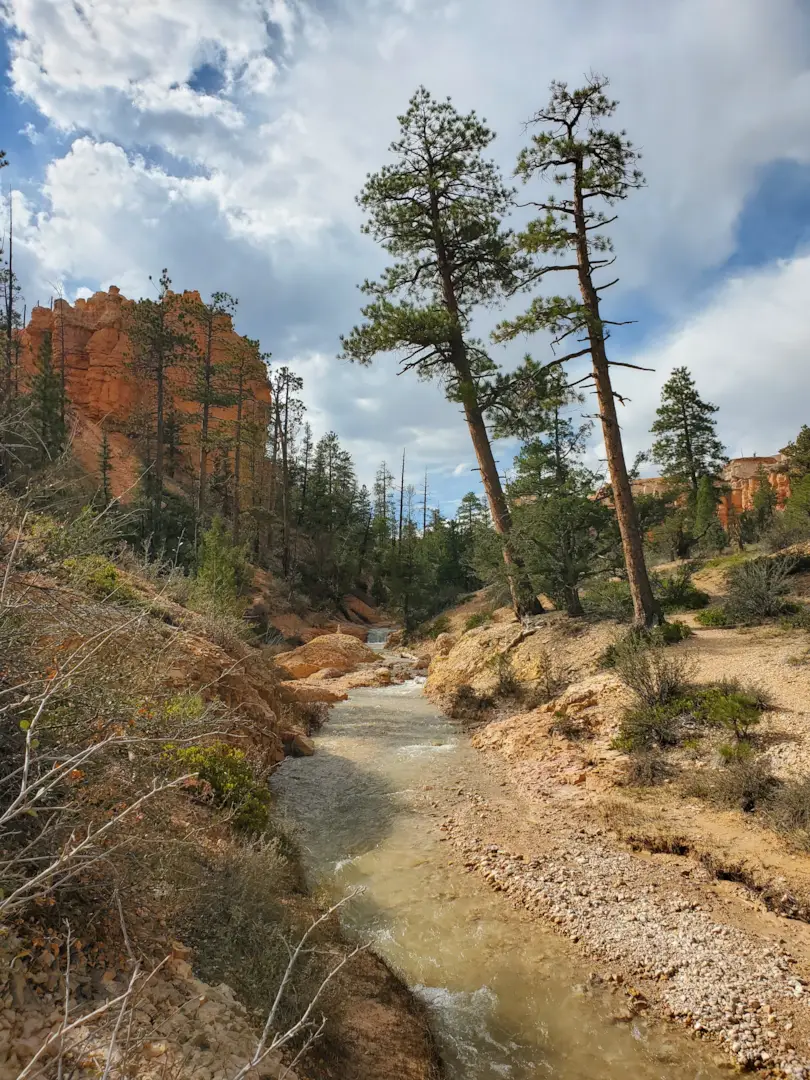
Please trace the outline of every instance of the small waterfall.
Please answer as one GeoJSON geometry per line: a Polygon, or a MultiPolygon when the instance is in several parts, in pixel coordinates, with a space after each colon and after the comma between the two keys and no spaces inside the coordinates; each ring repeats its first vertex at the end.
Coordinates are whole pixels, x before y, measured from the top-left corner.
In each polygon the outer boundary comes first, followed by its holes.
{"type": "Polygon", "coordinates": [[[376,651],[381,651],[385,648],[388,638],[393,631],[392,628],[382,628],[377,627],[369,629],[366,643],[368,646],[376,651]]]}

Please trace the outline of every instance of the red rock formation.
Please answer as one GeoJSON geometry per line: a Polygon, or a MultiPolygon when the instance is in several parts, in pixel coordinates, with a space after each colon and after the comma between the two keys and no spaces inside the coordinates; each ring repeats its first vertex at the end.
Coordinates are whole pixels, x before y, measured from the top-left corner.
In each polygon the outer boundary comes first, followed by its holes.
{"type": "MultiPolygon", "coordinates": [[[[152,389],[130,371],[132,347],[125,330],[126,312],[134,302],[123,297],[115,285],[106,292],[97,292],[88,299],[78,299],[73,306],[63,300],[56,300],[52,308],[34,307],[29,324],[21,334],[23,379],[30,377],[35,367],[37,353],[47,331],[52,334],[54,367],[60,367],[64,348],[67,392],[71,403],[75,428],[73,447],[78,460],[91,472],[96,473],[103,429],[107,431],[112,451],[112,487],[117,495],[136,482],[139,466],[133,442],[125,430],[136,408],[149,404],[152,389]]],[[[195,469],[199,405],[188,399],[193,373],[179,365],[169,370],[169,390],[176,410],[189,416],[184,431],[184,463],[192,475],[195,469]]],[[[250,394],[265,417],[270,404],[270,388],[266,370],[259,358],[250,358],[247,385],[250,394]]],[[[220,363],[246,340],[234,331],[230,317],[223,315],[219,320],[213,352],[214,363],[220,363]]],[[[236,420],[236,406],[212,409],[212,427],[236,420]]],[[[198,291],[182,293],[189,302],[201,301],[198,291]]],[[[198,342],[202,346],[202,330],[198,342]]]]}
{"type": "MultiPolygon", "coordinates": [[[[755,494],[759,486],[760,469],[764,469],[768,479],[777,496],[777,507],[781,510],[790,494],[790,482],[783,453],[770,456],[732,459],[724,468],[718,483],[728,490],[722,495],[718,509],[718,515],[724,527],[727,525],[731,506],[738,513],[753,509],[755,494]]],[[[633,479],[631,483],[634,495],[664,495],[669,484],[663,477],[633,479]]]]}

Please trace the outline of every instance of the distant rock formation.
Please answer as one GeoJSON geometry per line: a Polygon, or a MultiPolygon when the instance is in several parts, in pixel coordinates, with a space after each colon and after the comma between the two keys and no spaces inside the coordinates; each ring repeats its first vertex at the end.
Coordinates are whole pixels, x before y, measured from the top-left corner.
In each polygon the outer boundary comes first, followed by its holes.
{"type": "MultiPolygon", "coordinates": [[[[760,483],[760,470],[764,469],[767,478],[777,495],[777,507],[781,509],[790,494],[790,483],[785,455],[781,452],[775,455],[762,457],[748,457],[731,459],[723,469],[718,483],[725,489],[718,508],[718,515],[724,528],[727,524],[731,508],[738,513],[753,509],[755,495],[760,483]]],[[[631,483],[634,495],[664,495],[669,485],[664,477],[634,479],[631,483]]]]}
{"type": "MultiPolygon", "coordinates": [[[[96,473],[103,430],[107,432],[112,454],[112,490],[117,495],[136,482],[140,466],[128,426],[138,408],[148,407],[152,389],[134,376],[129,365],[133,349],[124,328],[126,311],[135,302],[122,296],[118,287],[113,286],[86,299],[79,298],[72,307],[66,300],[55,300],[52,307],[34,307],[27,327],[21,333],[23,382],[34,372],[38,352],[46,333],[51,332],[54,367],[59,368],[64,354],[67,392],[72,407],[74,454],[89,472],[96,473]]],[[[194,377],[190,369],[179,365],[168,372],[168,389],[176,411],[185,417],[182,462],[193,473],[199,425],[197,404],[189,399],[188,389],[194,377]]],[[[265,420],[270,406],[270,387],[265,365],[257,358],[249,362],[246,384],[251,398],[251,420],[265,420]]],[[[222,315],[219,320],[213,352],[214,363],[222,363],[226,355],[246,340],[234,331],[230,316],[222,315]]],[[[227,423],[236,419],[236,406],[212,408],[213,425],[227,423]]],[[[181,295],[191,301],[201,301],[198,291],[186,291],[181,295]]]]}

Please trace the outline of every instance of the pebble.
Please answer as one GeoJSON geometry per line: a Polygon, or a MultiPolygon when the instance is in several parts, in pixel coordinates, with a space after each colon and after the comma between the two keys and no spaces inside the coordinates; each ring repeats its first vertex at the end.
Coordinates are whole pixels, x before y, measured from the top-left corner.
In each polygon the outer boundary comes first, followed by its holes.
{"type": "MultiPolygon", "coordinates": [[[[736,1064],[744,1069],[767,1067],[771,1075],[810,1080],[810,1059],[801,1058],[772,1028],[781,1015],[780,1028],[787,1034],[794,1028],[789,1013],[803,1011],[802,1028],[810,1031],[810,1011],[806,989],[793,972],[793,961],[782,946],[762,942],[733,927],[717,924],[699,903],[675,893],[670,884],[658,891],[650,887],[631,855],[602,845],[596,838],[570,839],[568,846],[539,859],[519,859],[500,847],[466,839],[453,830],[451,838],[464,854],[465,865],[480,872],[495,889],[503,891],[535,913],[545,915],[591,954],[620,966],[635,976],[656,979],[656,997],[663,1012],[720,1041],[736,1064]]],[[[616,1023],[629,1023],[634,1013],[624,1007],[612,1017],[616,1023]]],[[[620,972],[609,975],[606,981],[621,984],[620,972]]]]}

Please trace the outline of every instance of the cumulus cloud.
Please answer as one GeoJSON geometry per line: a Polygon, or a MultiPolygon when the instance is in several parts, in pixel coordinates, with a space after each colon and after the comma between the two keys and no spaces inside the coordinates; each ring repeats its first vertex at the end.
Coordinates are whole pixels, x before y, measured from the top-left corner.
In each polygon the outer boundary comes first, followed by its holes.
{"type": "MultiPolygon", "coordinates": [[[[640,295],[649,310],[679,329],[648,351],[660,371],[686,355],[708,393],[749,417],[756,402],[763,441],[781,442],[797,407],[770,394],[767,415],[744,386],[759,385],[753,364],[743,367],[764,302],[747,278],[731,282],[695,315],[696,281],[734,252],[737,219],[765,164],[782,159],[810,162],[810,73],[804,49],[808,17],[800,0],[678,0],[672,3],[523,0],[436,3],[428,0],[173,0],[144,0],[112,9],[104,0],[7,0],[3,15],[10,37],[12,86],[70,146],[55,156],[19,205],[21,266],[29,293],[47,295],[48,282],[69,277],[78,286],[118,284],[131,296],[146,292],[149,274],[168,264],[179,287],[226,288],[241,298],[239,325],[304,374],[317,430],[336,429],[360,458],[361,473],[368,478],[382,455],[394,461],[405,444],[416,465],[450,476],[470,448],[456,408],[443,401],[438,387],[398,378],[387,365],[359,371],[337,361],[338,337],[357,320],[360,299],[353,286],[381,266],[380,252],[359,234],[360,214],[353,200],[367,172],[380,166],[409,95],[420,82],[485,116],[500,134],[493,153],[508,173],[523,139],[522,122],[543,102],[551,77],[577,82],[591,68],[611,74],[622,123],[643,151],[648,187],[623,206],[614,230],[622,279],[616,299],[640,295]],[[196,89],[195,76],[206,67],[217,74],[215,91],[196,89]],[[747,374],[722,385],[716,381],[723,367],[747,374]],[[748,328],[745,335],[731,333],[738,315],[748,328]],[[750,311],[731,301],[744,291],[750,311]]],[[[771,328],[767,354],[772,371],[792,372],[800,352],[802,299],[787,264],[767,270],[762,284],[772,301],[760,324],[771,328]]],[[[625,419],[629,440],[641,444],[658,383],[647,376],[625,419]]]]}
{"type": "Polygon", "coordinates": [[[634,375],[629,393],[633,400],[624,419],[625,442],[632,451],[649,447],[648,429],[660,396],[660,389],[674,367],[687,367],[697,376],[702,396],[720,407],[719,428],[731,456],[770,455],[783,447],[808,420],[806,396],[803,392],[810,349],[810,327],[806,315],[806,298],[810,293],[810,251],[791,259],[734,277],[724,283],[703,308],[690,316],[670,333],[635,356],[633,362],[656,369],[655,376],[634,375]]]}

